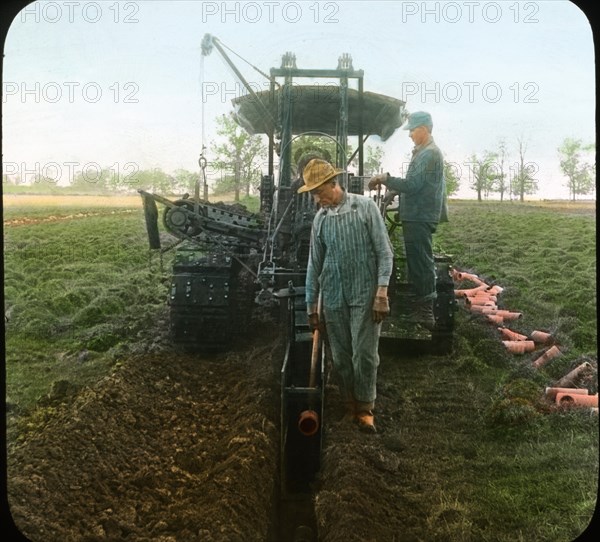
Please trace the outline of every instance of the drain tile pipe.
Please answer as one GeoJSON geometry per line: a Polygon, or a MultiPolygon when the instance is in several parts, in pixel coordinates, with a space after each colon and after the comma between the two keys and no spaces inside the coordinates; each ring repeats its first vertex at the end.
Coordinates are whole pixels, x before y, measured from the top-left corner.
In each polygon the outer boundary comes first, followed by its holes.
{"type": "Polygon", "coordinates": [[[313,410],[304,410],[300,415],[298,422],[298,428],[301,434],[307,437],[313,436],[318,432],[319,428],[319,417],[318,413],[313,410]]]}
{"type": "Polygon", "coordinates": [[[545,344],[554,342],[554,337],[549,333],[537,330],[533,330],[530,335],[531,340],[533,340],[538,343],[545,344]]]}
{"type": "Polygon", "coordinates": [[[588,362],[583,362],[578,366],[563,377],[556,383],[556,387],[568,387],[572,386],[579,377],[587,370],[592,368],[592,365],[588,362]]]}
{"type": "Polygon", "coordinates": [[[558,347],[554,345],[546,350],[542,355],[535,360],[532,364],[537,370],[547,364],[551,360],[559,356],[563,353],[558,349],[558,347]]]}
{"type": "Polygon", "coordinates": [[[506,340],[513,341],[523,341],[529,338],[525,335],[521,334],[511,330],[505,327],[499,327],[498,330],[506,340]]]}
{"type": "Polygon", "coordinates": [[[504,345],[508,351],[514,354],[523,354],[535,350],[535,343],[532,341],[502,341],[504,345]]]}
{"type": "Polygon", "coordinates": [[[546,397],[554,402],[558,393],[561,393],[571,395],[589,395],[588,389],[584,388],[577,388],[555,387],[546,387],[545,392],[546,397]]]}
{"type": "Polygon", "coordinates": [[[572,406],[585,407],[598,408],[598,394],[592,395],[575,394],[565,393],[557,393],[556,398],[556,404],[563,406],[572,406]]]}

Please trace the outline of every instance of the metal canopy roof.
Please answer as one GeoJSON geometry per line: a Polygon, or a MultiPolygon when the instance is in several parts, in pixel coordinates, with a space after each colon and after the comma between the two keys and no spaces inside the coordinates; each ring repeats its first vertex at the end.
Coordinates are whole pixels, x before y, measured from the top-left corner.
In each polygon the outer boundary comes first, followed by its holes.
{"type": "MultiPolygon", "coordinates": [[[[340,114],[340,87],[336,85],[293,85],[291,89],[292,113],[291,125],[293,135],[313,131],[323,132],[335,136],[337,131],[340,114]]],[[[404,101],[380,94],[369,92],[363,92],[363,135],[379,135],[384,142],[403,124],[407,116],[404,106],[404,101]]],[[[272,91],[263,91],[238,97],[232,100],[235,112],[236,121],[251,134],[268,133],[270,124],[269,111],[271,119],[278,119],[278,105],[282,89],[272,91]]],[[[357,90],[348,88],[348,135],[358,135],[360,123],[359,94],[357,90]]]]}

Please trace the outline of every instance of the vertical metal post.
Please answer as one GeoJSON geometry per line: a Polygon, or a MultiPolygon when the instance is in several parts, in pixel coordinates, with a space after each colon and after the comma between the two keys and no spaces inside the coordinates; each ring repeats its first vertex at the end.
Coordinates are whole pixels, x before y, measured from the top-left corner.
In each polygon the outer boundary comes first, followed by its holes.
{"type": "Polygon", "coordinates": [[[361,176],[364,174],[364,143],[363,139],[364,127],[364,106],[363,93],[363,78],[361,75],[358,79],[358,105],[359,115],[358,138],[358,154],[359,164],[358,175],[361,176]]]}
{"type": "Polygon", "coordinates": [[[292,89],[292,76],[286,76],[282,91],[282,113],[281,126],[282,126],[280,158],[281,169],[280,172],[280,187],[289,187],[291,184],[291,149],[292,127],[293,103],[291,95],[292,89]]]}
{"type": "Polygon", "coordinates": [[[337,167],[345,169],[347,156],[348,119],[348,80],[347,76],[340,76],[340,103],[339,136],[340,151],[341,155],[338,160],[337,167]]]}

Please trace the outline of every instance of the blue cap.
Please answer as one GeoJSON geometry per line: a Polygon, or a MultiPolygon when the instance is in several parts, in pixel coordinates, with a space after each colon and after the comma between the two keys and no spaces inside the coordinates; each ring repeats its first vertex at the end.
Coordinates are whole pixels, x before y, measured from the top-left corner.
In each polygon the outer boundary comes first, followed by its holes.
{"type": "Polygon", "coordinates": [[[402,129],[408,130],[412,130],[420,126],[427,126],[432,127],[433,125],[431,115],[428,113],[423,111],[419,111],[409,115],[407,125],[402,129]]]}

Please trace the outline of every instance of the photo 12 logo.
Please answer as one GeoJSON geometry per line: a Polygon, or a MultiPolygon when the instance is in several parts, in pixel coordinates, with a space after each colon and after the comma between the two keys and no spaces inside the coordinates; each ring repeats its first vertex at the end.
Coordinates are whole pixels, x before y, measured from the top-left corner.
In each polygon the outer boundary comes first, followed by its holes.
{"type": "Polygon", "coordinates": [[[138,84],[130,81],[125,83],[115,82],[104,86],[97,82],[87,82],[83,83],[70,81],[56,82],[37,82],[32,83],[20,82],[2,82],[3,103],[7,103],[11,100],[17,100],[21,103],[73,103],[77,102],[96,103],[104,98],[116,103],[139,103],[137,96],[139,89],[138,84]]]}
{"type": "Polygon", "coordinates": [[[476,23],[474,22],[497,23],[504,19],[517,23],[538,23],[537,15],[539,11],[539,6],[537,2],[524,2],[520,1],[510,2],[487,2],[467,1],[461,2],[445,1],[425,2],[400,1],[402,23],[414,22],[427,23],[448,23],[453,24],[461,22],[476,23]]]}
{"type": "Polygon", "coordinates": [[[418,97],[422,103],[453,103],[464,102],[473,103],[477,102],[496,103],[503,98],[510,99],[515,103],[523,103],[530,104],[539,102],[538,97],[539,87],[537,83],[530,81],[523,83],[516,81],[507,86],[495,81],[481,82],[469,81],[457,82],[452,81],[448,82],[402,82],[401,87],[403,99],[408,101],[412,97],[418,97]]]}
{"type": "Polygon", "coordinates": [[[14,184],[20,184],[29,185],[42,182],[52,184],[80,182],[94,184],[118,183],[124,185],[138,183],[137,173],[141,170],[136,162],[114,163],[108,167],[103,167],[98,163],[93,161],[82,163],[74,161],[64,162],[49,161],[44,163],[36,162],[32,164],[24,162],[3,161],[3,178],[4,182],[10,181],[14,184]]]}
{"type": "MultiPolygon", "coordinates": [[[[266,104],[272,105],[277,103],[279,94],[275,91],[270,93],[271,87],[269,81],[258,82],[252,81],[246,81],[248,87],[238,82],[214,81],[203,81],[201,87],[202,99],[203,103],[218,100],[222,103],[242,97],[246,98],[245,102],[259,100],[266,104]]],[[[339,86],[334,82],[320,84],[316,83],[308,86],[295,82],[287,85],[287,99],[293,102],[301,99],[306,102],[310,101],[315,104],[322,103],[338,103],[339,86]]]]}
{"type": "Polygon", "coordinates": [[[203,1],[201,6],[202,12],[202,22],[241,23],[256,23],[263,22],[274,23],[278,22],[289,23],[297,23],[304,19],[316,23],[338,23],[337,15],[339,11],[339,5],[335,2],[279,2],[275,1],[255,2],[209,2],[203,1]]]}
{"type": "Polygon", "coordinates": [[[34,2],[26,6],[20,13],[22,22],[48,23],[52,24],[62,22],[74,23],[78,21],[89,23],[97,23],[104,19],[117,23],[139,23],[137,16],[140,8],[138,2],[79,2],[75,1],[57,2],[49,2],[34,2]]]}

